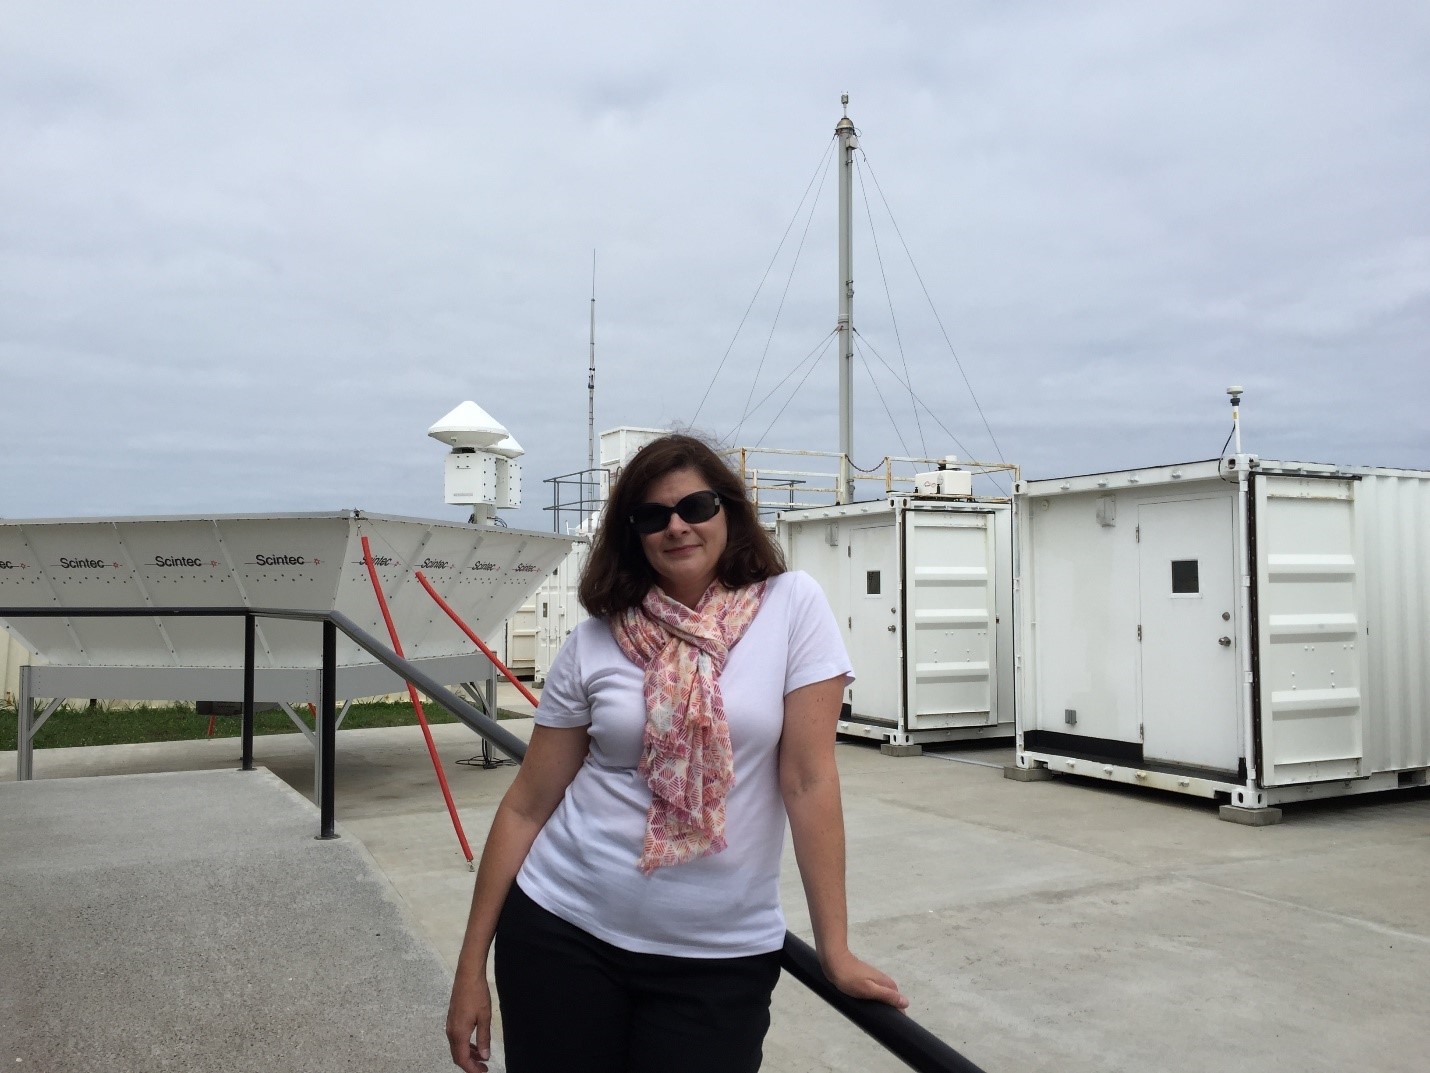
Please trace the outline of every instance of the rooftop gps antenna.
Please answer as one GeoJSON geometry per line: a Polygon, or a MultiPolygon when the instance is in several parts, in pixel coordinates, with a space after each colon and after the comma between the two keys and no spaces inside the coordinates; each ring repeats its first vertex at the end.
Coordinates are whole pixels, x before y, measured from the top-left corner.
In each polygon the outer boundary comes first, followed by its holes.
{"type": "Polygon", "coordinates": [[[1244,388],[1239,385],[1234,385],[1227,388],[1227,394],[1229,395],[1232,409],[1234,448],[1235,454],[1240,455],[1242,451],[1242,444],[1240,420],[1240,404],[1244,388]]]}

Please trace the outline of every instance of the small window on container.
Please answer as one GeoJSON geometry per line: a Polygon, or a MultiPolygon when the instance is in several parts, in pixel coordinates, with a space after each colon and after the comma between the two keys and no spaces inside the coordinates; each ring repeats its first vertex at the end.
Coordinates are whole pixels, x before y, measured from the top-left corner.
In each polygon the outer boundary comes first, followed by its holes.
{"type": "Polygon", "coordinates": [[[1171,566],[1172,594],[1199,594],[1199,567],[1198,560],[1172,560],[1171,566]]]}
{"type": "Polygon", "coordinates": [[[866,595],[877,595],[881,594],[881,571],[866,571],[866,595]]]}

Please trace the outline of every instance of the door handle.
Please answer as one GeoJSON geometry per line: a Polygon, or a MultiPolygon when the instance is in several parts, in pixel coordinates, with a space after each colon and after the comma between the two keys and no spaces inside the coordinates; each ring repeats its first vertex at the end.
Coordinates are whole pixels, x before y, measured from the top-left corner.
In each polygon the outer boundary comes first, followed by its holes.
{"type": "Polygon", "coordinates": [[[1218,644],[1223,647],[1230,647],[1232,644],[1232,639],[1227,636],[1223,636],[1218,639],[1218,644]]]}
{"type": "Polygon", "coordinates": [[[892,633],[896,632],[896,625],[889,625],[887,628],[888,632],[892,633]]]}

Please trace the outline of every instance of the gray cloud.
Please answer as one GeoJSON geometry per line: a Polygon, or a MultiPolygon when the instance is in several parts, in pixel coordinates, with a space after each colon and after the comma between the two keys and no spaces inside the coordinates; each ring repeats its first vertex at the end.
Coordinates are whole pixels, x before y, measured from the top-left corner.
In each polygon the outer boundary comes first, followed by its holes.
{"type": "MultiPolygon", "coordinates": [[[[440,447],[422,435],[454,403],[473,397],[507,423],[526,448],[527,506],[512,521],[543,528],[541,477],[584,465],[586,341],[591,249],[599,250],[598,426],[689,421],[830,137],[845,90],[868,157],[863,172],[879,245],[860,230],[856,316],[884,402],[859,373],[856,458],[864,462],[920,441],[908,397],[874,353],[902,372],[963,448],[921,416],[928,451],[994,451],[922,288],[926,286],[1003,453],[1035,476],[1210,456],[1229,430],[1223,387],[1245,383],[1248,446],[1265,456],[1430,467],[1430,436],[1420,403],[1430,387],[1430,211],[1427,206],[1430,14],[1416,3],[955,4],[609,5],[430,3],[261,5],[209,9],[162,4],[11,6],[0,18],[0,362],[5,402],[0,512],[10,516],[337,508],[442,515],[440,447]],[[886,195],[923,280],[910,271],[878,192],[886,195]],[[903,350],[889,323],[886,274],[903,350]]],[[[769,325],[790,264],[780,261],[698,419],[723,436],[738,425],[756,374],[755,401],[822,341],[834,324],[833,180],[828,181],[774,335],[769,325]]],[[[835,380],[832,352],[785,410],[767,443],[833,449],[835,380]]],[[[756,437],[786,398],[779,393],[741,428],[756,437]]]]}

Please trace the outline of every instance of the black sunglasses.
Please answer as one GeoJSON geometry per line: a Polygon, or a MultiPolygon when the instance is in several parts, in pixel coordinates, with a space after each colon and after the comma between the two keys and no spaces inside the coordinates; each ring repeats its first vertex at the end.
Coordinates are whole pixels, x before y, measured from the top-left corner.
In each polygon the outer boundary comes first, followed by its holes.
{"type": "Polygon", "coordinates": [[[672,506],[649,502],[634,507],[628,519],[636,533],[646,535],[662,532],[669,524],[672,514],[677,514],[685,523],[696,524],[710,520],[719,512],[721,500],[718,493],[712,490],[704,490],[689,494],[672,506]]]}

